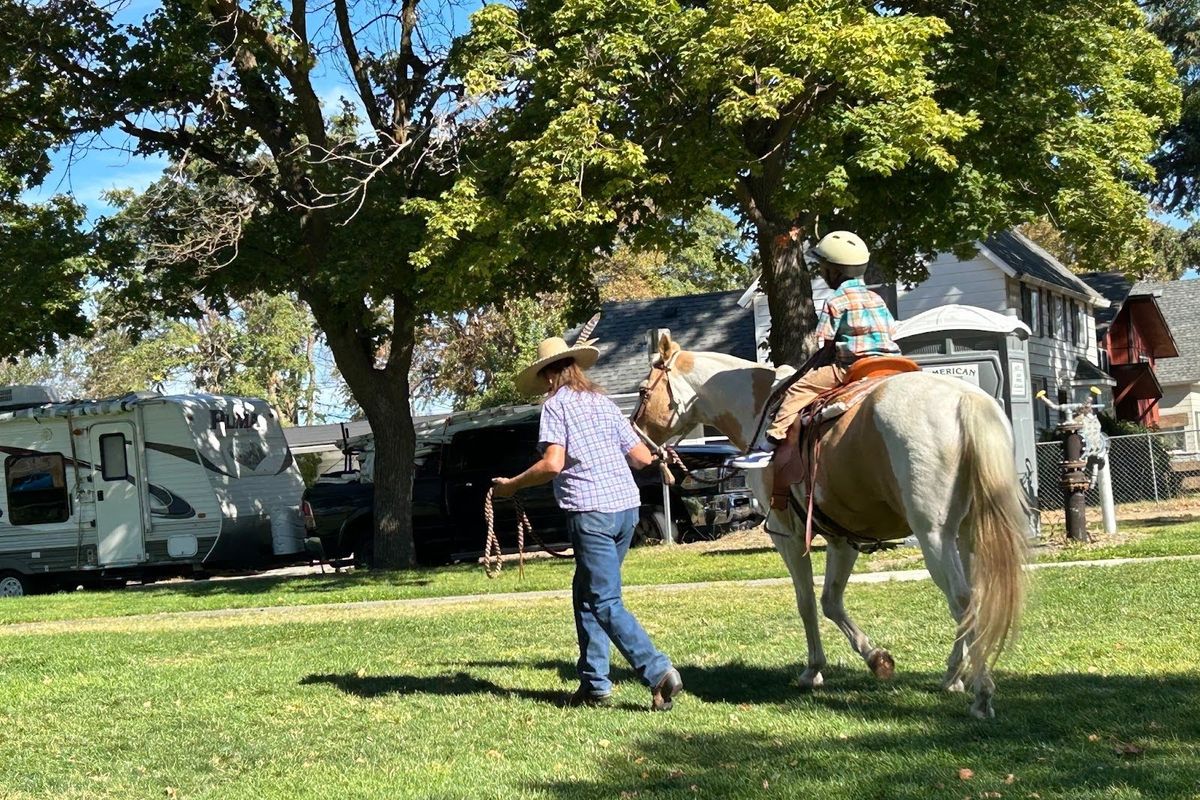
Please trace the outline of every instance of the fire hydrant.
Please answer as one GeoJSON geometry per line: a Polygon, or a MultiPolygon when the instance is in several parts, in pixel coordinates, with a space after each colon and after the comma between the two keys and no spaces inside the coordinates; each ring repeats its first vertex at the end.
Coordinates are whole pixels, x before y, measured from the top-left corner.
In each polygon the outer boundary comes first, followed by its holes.
{"type": "MultiPolygon", "coordinates": [[[[1090,396],[1084,403],[1068,403],[1066,390],[1060,390],[1058,403],[1049,400],[1044,390],[1036,395],[1051,408],[1059,412],[1059,422],[1056,429],[1062,436],[1064,448],[1061,469],[1060,483],[1064,496],[1064,506],[1067,536],[1071,541],[1090,542],[1086,524],[1086,493],[1091,487],[1091,480],[1087,472],[1087,459],[1084,453],[1084,442],[1081,433],[1083,426],[1082,416],[1099,410],[1090,396]]],[[[1092,395],[1099,394],[1098,389],[1092,388],[1092,395]]]]}

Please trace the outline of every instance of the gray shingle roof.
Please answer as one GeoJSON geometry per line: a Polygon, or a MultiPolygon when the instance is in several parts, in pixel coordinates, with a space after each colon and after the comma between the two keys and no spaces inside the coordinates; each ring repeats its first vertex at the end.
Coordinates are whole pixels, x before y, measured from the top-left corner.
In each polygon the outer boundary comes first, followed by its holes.
{"type": "MultiPolygon", "coordinates": [[[[601,319],[594,333],[600,353],[599,361],[589,372],[589,376],[611,394],[634,393],[649,371],[647,331],[653,328],[669,328],[673,337],[685,350],[722,352],[750,360],[756,360],[756,347],[752,309],[739,307],[737,303],[743,292],[731,291],[636,301],[610,302],[603,305],[601,319]]],[[[574,342],[577,328],[565,336],[567,342],[574,342]]]]}
{"type": "Polygon", "coordinates": [[[1095,295],[1087,284],[1061,264],[1058,260],[1043,250],[1025,236],[1015,231],[1007,230],[993,234],[984,241],[986,247],[1020,275],[1027,276],[1075,293],[1090,297],[1095,295]]]}
{"type": "Polygon", "coordinates": [[[1115,318],[1131,289],[1131,285],[1122,272],[1095,272],[1077,275],[1080,279],[1112,304],[1107,308],[1096,308],[1095,315],[1098,338],[1103,336],[1111,323],[1115,318]]]}
{"type": "Polygon", "coordinates": [[[1131,293],[1162,292],[1157,302],[1175,340],[1179,353],[1178,357],[1158,360],[1154,368],[1160,384],[1200,383],[1200,279],[1160,282],[1140,281],[1132,288],[1131,293]]]}

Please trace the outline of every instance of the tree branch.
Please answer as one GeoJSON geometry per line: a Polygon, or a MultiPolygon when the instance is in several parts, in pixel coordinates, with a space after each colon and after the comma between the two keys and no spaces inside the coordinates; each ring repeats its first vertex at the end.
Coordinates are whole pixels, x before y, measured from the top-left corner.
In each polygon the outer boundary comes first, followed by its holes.
{"type": "Polygon", "coordinates": [[[351,27],[346,0],[334,0],[335,15],[343,47],[350,65],[358,90],[359,95],[373,129],[379,132],[383,129],[382,116],[364,64],[360,56],[351,27]]]}

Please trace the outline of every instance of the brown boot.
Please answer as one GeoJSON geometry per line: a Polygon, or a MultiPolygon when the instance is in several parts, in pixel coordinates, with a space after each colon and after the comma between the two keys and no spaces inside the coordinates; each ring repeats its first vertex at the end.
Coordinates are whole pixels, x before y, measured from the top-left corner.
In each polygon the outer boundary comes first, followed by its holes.
{"type": "Polygon", "coordinates": [[[676,669],[670,668],[667,672],[653,689],[651,711],[669,711],[673,706],[673,698],[684,690],[683,683],[680,675],[676,669]]]}

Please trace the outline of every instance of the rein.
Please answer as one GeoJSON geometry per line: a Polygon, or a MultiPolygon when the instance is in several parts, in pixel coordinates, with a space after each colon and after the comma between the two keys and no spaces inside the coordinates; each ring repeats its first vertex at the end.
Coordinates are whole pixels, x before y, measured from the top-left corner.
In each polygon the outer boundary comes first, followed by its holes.
{"type": "MultiPolygon", "coordinates": [[[[493,490],[489,487],[484,500],[484,513],[487,529],[487,536],[484,550],[483,561],[485,572],[489,578],[496,578],[502,570],[501,548],[495,530],[495,523],[493,500],[493,490]]],[[[568,554],[565,548],[560,550],[548,546],[535,532],[521,501],[515,496],[510,499],[515,506],[517,519],[517,536],[519,561],[518,572],[519,578],[523,578],[525,557],[525,537],[527,533],[540,545],[543,550],[558,558],[573,558],[573,554],[568,554]]]]}

